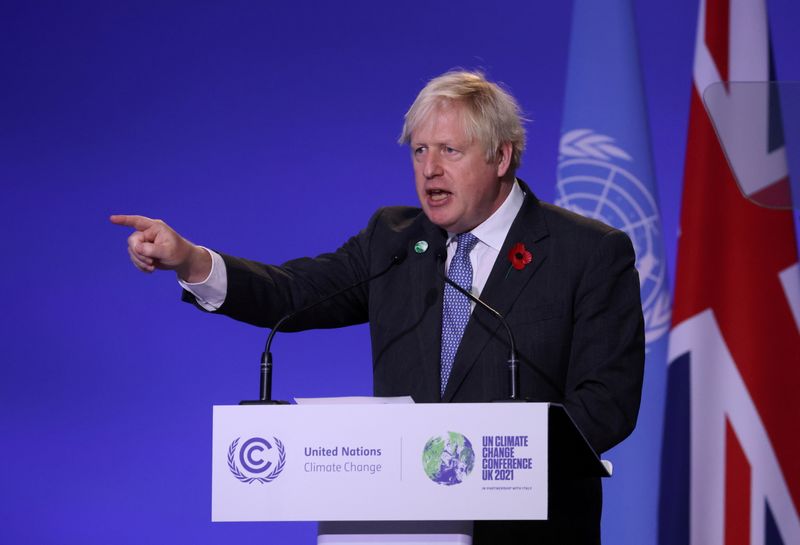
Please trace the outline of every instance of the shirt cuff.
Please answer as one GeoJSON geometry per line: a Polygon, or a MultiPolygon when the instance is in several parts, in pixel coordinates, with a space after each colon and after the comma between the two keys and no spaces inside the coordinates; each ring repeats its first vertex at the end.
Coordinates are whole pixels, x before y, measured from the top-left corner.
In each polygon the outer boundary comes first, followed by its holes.
{"type": "Polygon", "coordinates": [[[221,255],[205,247],[201,247],[210,254],[212,261],[212,265],[211,270],[207,278],[201,282],[195,283],[187,283],[179,278],[178,281],[181,286],[195,297],[199,306],[208,311],[216,311],[221,307],[225,300],[227,292],[227,273],[225,264],[221,255]]]}

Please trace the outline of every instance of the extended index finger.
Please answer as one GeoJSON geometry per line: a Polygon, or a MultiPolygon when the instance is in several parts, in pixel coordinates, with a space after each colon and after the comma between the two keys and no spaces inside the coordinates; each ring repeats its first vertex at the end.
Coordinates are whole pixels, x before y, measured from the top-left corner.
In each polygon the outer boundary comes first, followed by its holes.
{"type": "Polygon", "coordinates": [[[136,215],[111,215],[109,219],[114,224],[131,227],[139,231],[145,230],[152,226],[155,222],[155,220],[144,216],[136,215]]]}

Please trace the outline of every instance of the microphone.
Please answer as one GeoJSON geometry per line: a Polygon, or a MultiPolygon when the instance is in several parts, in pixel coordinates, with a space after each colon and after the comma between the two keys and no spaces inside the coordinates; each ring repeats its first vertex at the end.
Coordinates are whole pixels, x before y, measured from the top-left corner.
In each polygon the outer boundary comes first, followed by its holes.
{"type": "Polygon", "coordinates": [[[349,291],[368,283],[382,276],[404,261],[407,255],[407,248],[400,248],[392,257],[388,265],[377,273],[328,295],[308,305],[283,316],[278,320],[268,336],[265,347],[261,357],[260,376],[260,399],[240,401],[239,405],[278,404],[288,404],[287,401],[271,400],[273,357],[272,359],[271,347],[275,334],[285,322],[317,306],[349,291]]]}
{"type": "MultiPolygon", "coordinates": [[[[510,348],[510,353],[507,362],[508,365],[509,395],[509,401],[521,401],[519,390],[519,362],[516,355],[516,346],[512,331],[504,316],[492,307],[450,279],[446,274],[442,274],[437,267],[437,274],[449,285],[483,308],[503,324],[506,330],[510,348]]],[[[444,263],[446,260],[446,253],[443,247],[436,252],[436,258],[444,263]]]]}

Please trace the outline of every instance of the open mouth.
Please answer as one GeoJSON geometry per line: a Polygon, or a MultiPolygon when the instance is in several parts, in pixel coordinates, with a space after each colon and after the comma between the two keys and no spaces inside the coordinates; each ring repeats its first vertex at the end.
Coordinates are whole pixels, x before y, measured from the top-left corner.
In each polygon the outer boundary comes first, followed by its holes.
{"type": "Polygon", "coordinates": [[[434,203],[441,202],[447,199],[451,194],[451,192],[441,189],[431,189],[426,192],[430,200],[434,203]]]}

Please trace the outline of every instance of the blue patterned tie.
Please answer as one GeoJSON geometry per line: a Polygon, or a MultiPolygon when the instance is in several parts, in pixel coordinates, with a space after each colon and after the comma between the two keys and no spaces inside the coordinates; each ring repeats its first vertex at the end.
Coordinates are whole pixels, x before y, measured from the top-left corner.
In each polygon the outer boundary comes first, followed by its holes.
{"type": "MultiPolygon", "coordinates": [[[[443,398],[457,351],[470,315],[470,300],[450,285],[445,284],[444,290],[441,345],[441,394],[443,398]]],[[[457,235],[457,248],[447,273],[449,278],[467,291],[471,291],[472,287],[473,271],[469,257],[470,253],[479,240],[475,236],[468,232],[457,235]]]]}

